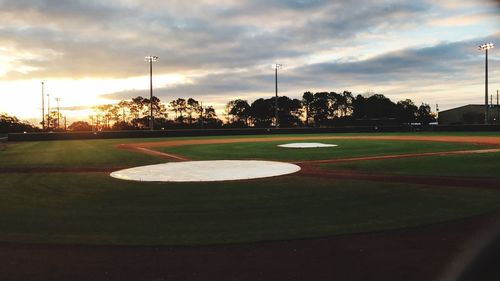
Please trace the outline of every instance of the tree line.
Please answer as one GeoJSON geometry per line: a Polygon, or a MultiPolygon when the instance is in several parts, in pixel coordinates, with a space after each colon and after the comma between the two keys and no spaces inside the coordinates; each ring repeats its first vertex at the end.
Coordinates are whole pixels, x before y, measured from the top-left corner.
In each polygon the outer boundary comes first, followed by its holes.
{"type": "Polygon", "coordinates": [[[7,113],[0,113],[0,132],[1,134],[18,132],[31,132],[37,130],[37,128],[28,122],[26,121],[19,120],[17,117],[8,115],[7,113]]]}
{"type": "Polygon", "coordinates": [[[123,100],[116,104],[110,104],[100,105],[93,108],[94,113],[89,116],[89,121],[78,121],[71,124],[67,129],[76,131],[99,130],[130,130],[145,129],[149,128],[151,109],[153,114],[154,128],[159,129],[198,128],[217,128],[222,127],[222,121],[218,118],[213,106],[204,106],[198,101],[192,98],[178,98],[167,104],[162,103],[160,99],[154,96],[150,99],[139,96],[128,100],[123,100]],[[175,114],[174,118],[169,118],[169,110],[175,114]]]}
{"type": "MultiPolygon", "coordinates": [[[[135,130],[148,129],[151,109],[153,109],[154,129],[207,128],[242,127],[269,127],[278,125],[280,127],[318,127],[368,125],[394,125],[418,123],[423,124],[428,124],[436,121],[435,116],[428,104],[423,103],[419,106],[409,99],[394,102],[383,95],[370,93],[354,95],[350,91],[337,92],[319,92],[313,93],[308,91],[303,94],[301,99],[293,99],[286,96],[277,97],[277,121],[276,117],[276,97],[255,99],[251,104],[247,100],[239,99],[231,100],[226,105],[223,120],[217,116],[214,106],[205,106],[200,102],[192,98],[178,98],[166,103],[162,103],[159,98],[153,96],[151,100],[140,96],[127,100],[123,100],[116,104],[107,104],[95,106],[92,113],[87,120],[77,121],[67,127],[65,117],[58,111],[52,111],[45,116],[45,128],[50,131],[65,130],[79,131],[122,130],[135,130]]],[[[15,117],[2,113],[0,121],[0,133],[30,131],[40,130],[35,126],[19,120],[15,117]]]]}
{"type": "Polygon", "coordinates": [[[343,125],[386,125],[409,124],[415,123],[426,124],[436,121],[435,116],[428,104],[423,103],[418,107],[412,100],[406,99],[395,103],[383,95],[379,94],[369,94],[353,96],[352,92],[346,91],[341,93],[331,92],[321,92],[313,93],[309,91],[303,94],[302,99],[291,99],[285,96],[278,97],[278,108],[276,121],[276,98],[258,99],[250,104],[246,100],[238,99],[230,101],[226,104],[227,120],[227,125],[237,127],[267,127],[275,125],[283,127],[306,126],[317,127],[343,125]]]}

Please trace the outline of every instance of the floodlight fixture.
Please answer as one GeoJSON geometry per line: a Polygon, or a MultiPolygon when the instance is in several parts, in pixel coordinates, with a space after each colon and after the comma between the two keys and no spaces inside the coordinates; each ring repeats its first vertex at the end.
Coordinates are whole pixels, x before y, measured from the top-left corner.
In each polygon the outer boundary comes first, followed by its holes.
{"type": "Polygon", "coordinates": [[[479,47],[479,50],[485,50],[492,49],[494,48],[494,44],[490,42],[477,46],[479,47]]]}
{"type": "Polygon", "coordinates": [[[278,69],[282,68],[282,64],[272,64],[272,68],[274,69],[278,69]]]}
{"type": "Polygon", "coordinates": [[[478,46],[479,50],[484,51],[485,51],[485,119],[483,123],[488,124],[490,112],[488,104],[488,50],[492,49],[494,48],[494,44],[492,42],[488,42],[478,46]]]}
{"type": "Polygon", "coordinates": [[[145,56],[145,61],[148,62],[154,62],[158,61],[159,57],[157,56],[145,56]]]}
{"type": "Polygon", "coordinates": [[[152,63],[158,61],[159,57],[157,56],[145,56],[145,61],[148,62],[149,62],[150,66],[150,130],[154,130],[153,103],[152,105],[153,99],[153,93],[152,74],[152,63]]]}

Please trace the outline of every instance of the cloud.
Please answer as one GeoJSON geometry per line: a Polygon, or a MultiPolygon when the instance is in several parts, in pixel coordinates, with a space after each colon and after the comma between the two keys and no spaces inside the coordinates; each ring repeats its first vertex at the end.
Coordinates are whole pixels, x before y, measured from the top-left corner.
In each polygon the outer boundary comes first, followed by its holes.
{"type": "MultiPolygon", "coordinates": [[[[361,0],[204,0],[189,1],[101,0],[0,0],[0,84],[5,83],[41,80],[50,81],[100,80],[121,85],[112,87],[90,87],[89,96],[94,97],[110,89],[130,89],[101,96],[113,100],[149,95],[148,90],[132,90],[143,86],[138,83],[122,84],[128,80],[139,80],[148,75],[148,65],[144,61],[144,55],[157,55],[161,60],[154,64],[154,74],[168,76],[174,74],[187,79],[181,84],[155,87],[155,94],[166,101],[179,97],[192,97],[220,104],[232,98],[239,97],[251,100],[272,95],[274,91],[274,77],[269,64],[278,62],[286,65],[280,72],[280,92],[297,98],[305,90],[350,90],[359,91],[371,89],[393,96],[428,97],[438,89],[462,87],[465,95],[481,87],[483,71],[483,55],[475,47],[484,41],[500,42],[496,11],[499,5],[487,0],[476,1],[448,0],[441,1],[421,0],[410,1],[388,0],[373,1],[361,0]],[[482,34],[494,34],[489,38],[482,38],[482,34]]],[[[498,83],[498,55],[492,51],[490,58],[490,82],[494,88],[498,83]]]]}
{"type": "Polygon", "coordinates": [[[216,70],[222,68],[254,67],[277,60],[291,60],[303,57],[322,49],[327,45],[334,46],[351,43],[357,33],[378,28],[397,27],[419,21],[419,15],[427,8],[418,2],[404,3],[397,1],[383,1],[377,5],[359,0],[353,2],[311,1],[302,0],[288,1],[283,0],[267,1],[226,1],[227,5],[215,6],[213,1],[201,1],[199,6],[181,1],[172,3],[154,4],[154,10],[150,10],[150,3],[139,1],[52,1],[48,0],[34,1],[0,1],[1,14],[5,21],[0,30],[1,43],[14,52],[32,54],[27,57],[19,56],[11,62],[12,67],[0,79],[6,80],[65,77],[78,78],[117,78],[142,75],[144,71],[142,60],[145,54],[159,55],[162,61],[154,67],[160,73],[216,70]]]}
{"type": "MultiPolygon", "coordinates": [[[[484,59],[482,58],[483,54],[477,50],[478,43],[489,41],[500,41],[500,33],[490,37],[464,41],[452,42],[443,42],[434,46],[417,48],[410,48],[391,52],[376,56],[365,60],[350,62],[331,62],[315,64],[298,69],[297,72],[301,72],[311,77],[321,73],[327,77],[345,78],[353,81],[360,80],[367,80],[372,83],[384,83],[392,81],[430,80],[445,79],[448,77],[454,77],[459,80],[470,77],[471,72],[481,74],[483,66],[481,63],[484,59]]],[[[491,60],[497,60],[494,56],[491,60]]]]}
{"type": "MultiPolygon", "coordinates": [[[[371,89],[385,89],[382,93],[394,98],[415,98],[415,94],[420,94],[419,99],[432,99],[433,93],[447,91],[453,92],[455,88],[465,88],[483,83],[484,69],[484,54],[477,50],[478,42],[489,41],[500,41],[500,33],[490,37],[456,42],[444,42],[429,47],[411,48],[388,52],[368,59],[356,61],[336,61],[325,63],[318,63],[286,70],[279,73],[280,92],[296,98],[301,96],[304,91],[313,90],[339,91],[344,90],[353,90],[357,93],[371,89]]],[[[274,93],[274,75],[270,69],[256,69],[252,71],[240,72],[228,72],[209,75],[193,79],[191,83],[168,87],[155,89],[155,95],[166,102],[179,97],[192,97],[199,100],[220,101],[226,102],[233,98],[245,98],[251,101],[259,97],[271,97],[274,93]]],[[[102,97],[116,100],[127,99],[140,95],[149,96],[149,90],[131,90],[103,95],[102,97]]],[[[500,65],[500,57],[490,57],[490,65],[500,65]]],[[[491,77],[491,83],[499,83],[500,79],[491,77]]],[[[454,95],[447,98],[459,100],[454,95]]]]}

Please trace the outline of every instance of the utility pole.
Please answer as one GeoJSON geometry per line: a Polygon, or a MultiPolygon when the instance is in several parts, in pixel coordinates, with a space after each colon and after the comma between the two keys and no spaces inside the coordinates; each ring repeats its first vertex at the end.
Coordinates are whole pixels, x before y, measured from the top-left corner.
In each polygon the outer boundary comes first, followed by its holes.
{"type": "Polygon", "coordinates": [[[42,102],[42,130],[46,129],[45,128],[45,121],[44,100],[44,83],[42,80],[41,84],[42,102]]]}
{"type": "Polygon", "coordinates": [[[488,100],[488,50],[494,48],[494,44],[492,43],[486,43],[479,46],[479,50],[484,50],[485,52],[485,120],[484,124],[488,124],[489,111],[488,100]]]}
{"type": "Polygon", "coordinates": [[[275,69],[275,127],[279,127],[278,112],[278,69],[282,67],[282,64],[273,64],[273,68],[275,69]]]}
{"type": "Polygon", "coordinates": [[[436,121],[439,125],[439,106],[436,102],[436,115],[437,113],[436,120],[436,121]]]}
{"type": "Polygon", "coordinates": [[[65,117],[67,117],[65,114],[64,119],[64,131],[67,131],[67,118],[65,117]]]}
{"type": "Polygon", "coordinates": [[[51,94],[47,93],[48,107],[47,125],[47,127],[49,130],[51,125],[50,122],[50,118],[51,120],[50,115],[50,95],[51,94]]]}
{"type": "Polygon", "coordinates": [[[152,72],[152,63],[158,61],[159,57],[157,56],[146,56],[145,59],[146,62],[149,62],[150,66],[150,130],[154,130],[153,103],[153,91],[152,72]]]}
{"type": "Polygon", "coordinates": [[[57,129],[60,129],[60,117],[59,104],[60,98],[58,97],[56,98],[55,98],[57,105],[57,129]]]}

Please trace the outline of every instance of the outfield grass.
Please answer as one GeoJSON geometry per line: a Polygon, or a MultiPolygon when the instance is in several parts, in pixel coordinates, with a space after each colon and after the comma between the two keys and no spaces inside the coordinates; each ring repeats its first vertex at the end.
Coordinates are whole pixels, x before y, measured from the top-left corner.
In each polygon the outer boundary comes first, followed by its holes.
{"type": "Polygon", "coordinates": [[[160,147],[154,148],[155,150],[182,155],[194,160],[240,159],[266,159],[288,161],[301,160],[335,159],[352,157],[397,154],[431,152],[486,148],[477,144],[411,141],[375,140],[338,139],[336,140],[316,140],[259,142],[199,145],[189,145],[173,147],[160,147]],[[304,149],[293,149],[276,147],[280,144],[290,143],[291,142],[318,142],[338,145],[338,147],[326,148],[304,149]]]}
{"type": "Polygon", "coordinates": [[[330,169],[353,170],[374,173],[384,173],[408,175],[456,176],[500,178],[500,153],[489,153],[487,154],[453,155],[443,156],[432,156],[412,158],[360,161],[345,163],[335,163],[322,165],[323,168],[330,169]]]}
{"type": "Polygon", "coordinates": [[[82,140],[60,141],[40,141],[28,142],[10,143],[2,150],[0,150],[0,168],[5,167],[15,168],[60,167],[72,167],[76,168],[85,167],[101,167],[116,166],[139,165],[154,164],[167,162],[166,160],[156,157],[139,153],[116,148],[117,144],[134,141],[127,138],[127,140],[82,140]]]}
{"type": "MultiPolygon", "coordinates": [[[[116,145],[123,143],[161,141],[191,139],[193,138],[144,138],[140,139],[85,140],[51,141],[40,141],[11,143],[0,149],[0,167],[23,168],[50,167],[71,167],[76,168],[85,167],[129,166],[162,163],[166,160],[152,156],[116,148],[116,145]]],[[[477,145],[471,144],[423,142],[384,141],[350,140],[317,140],[326,143],[335,143],[342,146],[332,149],[292,151],[288,149],[274,147],[282,142],[221,144],[162,148],[157,148],[157,150],[186,155],[194,159],[226,159],[259,158],[287,160],[322,159],[337,157],[387,154],[393,153],[421,152],[477,148],[477,145]]],[[[256,137],[265,138],[273,137],[277,135],[263,135],[259,136],[242,136],[204,137],[199,139],[230,138],[252,138],[256,137]]],[[[325,134],[335,136],[359,136],[368,134],[325,134]]],[[[278,135],[283,137],[303,136],[305,135],[278,135]]],[[[326,136],[322,135],[306,135],[309,136],[326,136]]]]}
{"type": "MultiPolygon", "coordinates": [[[[0,241],[85,244],[170,245],[226,243],[304,238],[407,227],[472,216],[500,209],[500,191],[480,188],[462,188],[339,180],[305,177],[294,175],[259,180],[210,183],[149,183],[117,180],[104,173],[36,173],[30,174],[0,173],[0,241]]],[[[287,160],[304,160],[341,158],[370,155],[473,149],[480,147],[474,144],[364,140],[320,140],[320,142],[340,144],[335,148],[305,150],[277,148],[282,142],[218,144],[164,148],[159,150],[185,155],[194,159],[233,159],[256,158],[287,160]]],[[[0,151],[0,167],[100,167],[135,166],[166,162],[156,157],[119,149],[114,146],[121,143],[175,140],[192,138],[51,141],[10,143],[0,151]]],[[[465,163],[475,167],[468,172],[481,176],[480,171],[494,171],[499,163],[499,154],[487,155],[464,155],[471,158],[451,158],[445,157],[405,159],[401,163],[394,162],[392,167],[404,169],[416,165],[412,161],[429,161],[433,163],[420,164],[420,171],[442,169],[438,174],[446,174],[444,168],[462,175],[459,166],[465,163]]],[[[382,166],[372,165],[372,169],[388,172],[390,162],[377,161],[382,166]]],[[[335,134],[335,136],[359,136],[363,134],[335,134]]],[[[330,168],[353,168],[346,166],[331,166],[330,168]]],[[[386,135],[414,135],[404,133],[386,135]]],[[[358,162],[364,164],[377,162],[358,162]]],[[[238,136],[244,138],[256,136],[238,136]]]]}
{"type": "Polygon", "coordinates": [[[207,244],[302,238],[407,227],[471,216],[500,209],[500,191],[488,189],[457,188],[385,183],[370,183],[359,181],[339,181],[293,176],[239,182],[176,184],[144,183],[112,179],[106,174],[12,174],[0,174],[0,226],[0,241],[53,243],[154,245],[207,244]]]}

